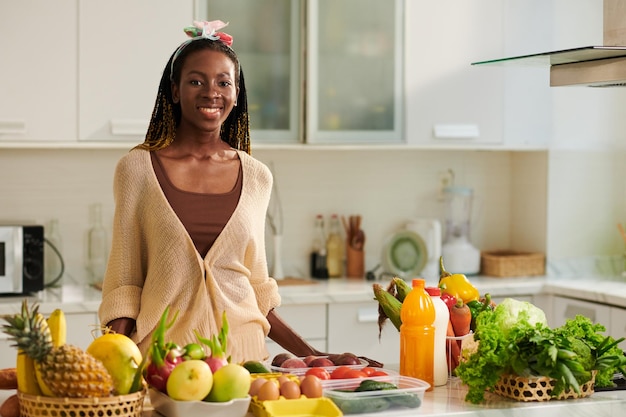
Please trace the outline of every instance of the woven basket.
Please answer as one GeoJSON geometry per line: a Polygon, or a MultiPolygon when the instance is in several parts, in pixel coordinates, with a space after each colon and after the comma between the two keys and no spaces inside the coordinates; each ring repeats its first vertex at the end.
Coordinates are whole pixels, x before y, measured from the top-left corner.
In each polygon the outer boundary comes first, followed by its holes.
{"type": "Polygon", "coordinates": [[[554,387],[555,380],[547,377],[532,377],[530,378],[507,374],[502,375],[500,379],[494,388],[493,392],[504,397],[526,402],[537,401],[560,400],[574,398],[580,398],[589,396],[594,393],[595,370],[592,373],[592,379],[580,387],[581,394],[578,394],[570,388],[561,392],[557,397],[552,397],[551,394],[554,387]]]}
{"type": "Polygon", "coordinates": [[[108,397],[92,398],[63,398],[39,396],[30,395],[18,392],[18,397],[20,405],[20,413],[21,417],[107,417],[111,416],[122,417],[142,417],[144,401],[146,390],[130,394],[108,397]]]}
{"type": "Polygon", "coordinates": [[[532,253],[509,251],[495,251],[491,252],[485,252],[481,253],[481,271],[483,275],[499,277],[536,276],[545,274],[545,255],[542,253],[532,253]]]}

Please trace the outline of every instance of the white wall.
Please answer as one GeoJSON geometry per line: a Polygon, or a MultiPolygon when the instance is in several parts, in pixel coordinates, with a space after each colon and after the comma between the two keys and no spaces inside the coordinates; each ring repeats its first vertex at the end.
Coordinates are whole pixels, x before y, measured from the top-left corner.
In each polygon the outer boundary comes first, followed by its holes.
{"type": "MultiPolygon", "coordinates": [[[[516,243],[511,240],[514,197],[513,163],[538,174],[523,180],[524,195],[537,202],[539,207],[545,207],[545,176],[539,175],[546,170],[544,152],[514,153],[509,152],[360,150],[317,151],[253,150],[253,155],[274,167],[276,179],[284,206],[284,268],[287,275],[306,276],[309,249],[313,238],[313,218],[318,213],[347,215],[361,213],[366,234],[366,268],[373,268],[379,261],[384,240],[413,216],[442,217],[442,202],[437,200],[440,174],[450,168],[454,170],[457,184],[475,188],[476,200],[475,221],[472,231],[472,239],[478,247],[491,249],[506,248],[516,243]]],[[[65,256],[71,280],[85,281],[84,259],[86,233],[89,227],[89,205],[99,202],[103,204],[104,219],[109,231],[113,213],[112,178],[116,162],[125,150],[32,150],[0,149],[0,196],[0,220],[30,220],[43,224],[54,218],[59,219],[65,256]]],[[[523,246],[541,251],[545,245],[545,229],[540,227],[523,246]]],[[[272,248],[268,239],[268,251],[271,255],[272,248]]]]}

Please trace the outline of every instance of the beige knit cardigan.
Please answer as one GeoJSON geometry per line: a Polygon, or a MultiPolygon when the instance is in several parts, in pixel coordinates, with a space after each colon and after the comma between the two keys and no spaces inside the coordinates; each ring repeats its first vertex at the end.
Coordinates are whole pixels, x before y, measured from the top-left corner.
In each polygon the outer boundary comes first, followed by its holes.
{"type": "Polygon", "coordinates": [[[170,305],[170,320],[177,311],[179,317],[166,334],[165,341],[172,341],[182,346],[197,341],[194,330],[206,337],[217,334],[221,326],[222,312],[226,311],[227,319],[230,327],[227,350],[233,361],[262,360],[269,356],[264,342],[270,327],[265,315],[280,302],[276,281],[268,275],[264,238],[266,213],[272,186],[272,177],[268,167],[244,152],[238,150],[243,172],[243,180],[241,196],[236,209],[204,259],[199,255],[188,233],[169,204],[156,178],[148,150],[133,149],[119,160],[115,171],[114,184],[115,211],[110,256],[104,281],[99,316],[101,323],[108,323],[115,318],[128,317],[136,320],[136,332],[131,336],[145,354],[150,343],[152,333],[166,307],[170,305]]]}

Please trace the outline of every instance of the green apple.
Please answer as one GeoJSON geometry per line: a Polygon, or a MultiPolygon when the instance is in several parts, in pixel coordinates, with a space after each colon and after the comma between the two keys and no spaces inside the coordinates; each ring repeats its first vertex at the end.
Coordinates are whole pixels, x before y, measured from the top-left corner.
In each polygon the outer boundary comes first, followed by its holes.
{"type": "Polygon", "coordinates": [[[124,335],[113,333],[107,333],[98,337],[91,342],[86,351],[94,357],[102,362],[113,380],[114,387],[117,394],[124,395],[129,393],[134,378],[140,363],[142,362],[142,356],[141,352],[133,340],[124,335]]]}
{"type": "Polygon", "coordinates": [[[170,398],[180,401],[199,401],[205,398],[212,388],[213,384],[213,375],[208,364],[205,361],[197,359],[189,359],[189,360],[181,362],[174,367],[167,380],[166,387],[167,393],[170,398]]]}
{"type": "Polygon", "coordinates": [[[225,402],[239,398],[245,398],[248,394],[251,384],[250,372],[242,366],[234,363],[229,363],[216,371],[213,375],[213,386],[209,394],[204,400],[210,402],[225,402]]]}

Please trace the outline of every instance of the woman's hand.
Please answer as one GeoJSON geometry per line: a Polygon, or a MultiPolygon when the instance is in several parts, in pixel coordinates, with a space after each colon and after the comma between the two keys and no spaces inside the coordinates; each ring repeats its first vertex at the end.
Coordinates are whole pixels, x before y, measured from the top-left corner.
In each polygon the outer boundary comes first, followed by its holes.
{"type": "Polygon", "coordinates": [[[134,319],[123,317],[124,318],[119,318],[112,321],[107,324],[110,329],[116,333],[125,335],[129,337],[134,331],[136,323],[134,319]]]}

